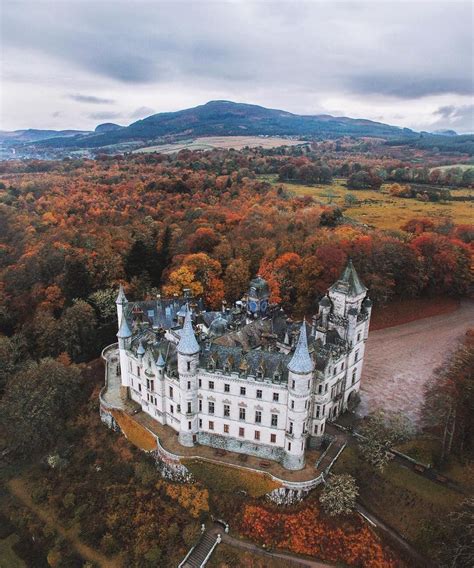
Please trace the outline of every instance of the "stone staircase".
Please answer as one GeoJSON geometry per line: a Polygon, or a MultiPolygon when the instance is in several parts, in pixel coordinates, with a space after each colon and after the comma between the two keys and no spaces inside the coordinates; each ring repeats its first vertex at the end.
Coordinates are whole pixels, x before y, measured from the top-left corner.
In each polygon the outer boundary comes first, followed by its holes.
{"type": "Polygon", "coordinates": [[[178,568],[200,568],[204,566],[217,543],[217,535],[207,531],[201,536],[201,538],[198,543],[191,549],[186,557],[180,564],[178,568]]]}

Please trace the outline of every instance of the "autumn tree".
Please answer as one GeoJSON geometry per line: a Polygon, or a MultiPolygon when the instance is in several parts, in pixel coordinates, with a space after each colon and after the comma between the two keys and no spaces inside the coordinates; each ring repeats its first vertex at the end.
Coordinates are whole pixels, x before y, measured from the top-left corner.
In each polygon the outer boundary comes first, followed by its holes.
{"type": "Polygon", "coordinates": [[[351,513],[355,507],[358,490],[355,480],[350,474],[343,474],[337,475],[331,474],[320,495],[319,500],[325,511],[331,516],[346,515],[351,513]]]}
{"type": "Polygon", "coordinates": [[[361,453],[364,459],[377,469],[382,472],[393,456],[390,450],[394,445],[410,438],[413,433],[411,426],[405,417],[400,414],[395,413],[391,414],[378,411],[371,414],[365,419],[358,432],[361,436],[358,440],[361,453]]]}
{"type": "Polygon", "coordinates": [[[242,297],[248,286],[250,278],[249,263],[240,258],[236,258],[227,266],[224,277],[225,296],[229,302],[233,302],[242,297]]]}
{"type": "Polygon", "coordinates": [[[37,363],[31,363],[28,367],[12,377],[8,384],[4,395],[0,403],[0,422],[6,434],[6,439],[10,449],[17,454],[25,457],[48,449],[57,442],[63,432],[66,420],[73,412],[82,399],[82,381],[80,371],[74,365],[66,366],[52,359],[45,359],[37,363]]]}

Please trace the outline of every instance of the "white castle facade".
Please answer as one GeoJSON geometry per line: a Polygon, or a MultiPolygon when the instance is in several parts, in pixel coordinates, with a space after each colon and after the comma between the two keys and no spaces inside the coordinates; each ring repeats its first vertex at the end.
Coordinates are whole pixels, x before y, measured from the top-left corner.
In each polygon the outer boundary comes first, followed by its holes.
{"type": "Polygon", "coordinates": [[[319,303],[319,312],[310,322],[296,324],[285,315],[282,309],[269,303],[269,287],[260,276],[251,281],[248,294],[232,308],[223,307],[219,312],[204,311],[199,303],[189,298],[128,303],[122,288],[117,299],[121,385],[121,395],[136,402],[141,409],[159,423],[176,431],[183,446],[206,445],[277,461],[291,471],[305,466],[305,448],[319,446],[324,435],[326,423],[338,417],[358,395],[372,305],[351,261],[341,276],[319,303]]]}

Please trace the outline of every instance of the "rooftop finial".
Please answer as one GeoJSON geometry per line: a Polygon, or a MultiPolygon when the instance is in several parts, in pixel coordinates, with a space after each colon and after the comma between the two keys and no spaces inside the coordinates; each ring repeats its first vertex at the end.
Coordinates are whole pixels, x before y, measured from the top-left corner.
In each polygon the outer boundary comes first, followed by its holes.
{"type": "Polygon", "coordinates": [[[306,322],[304,318],[301,328],[296,349],[292,358],[288,365],[288,369],[293,372],[301,374],[311,373],[314,369],[313,362],[309,353],[307,341],[306,322]]]}
{"type": "Polygon", "coordinates": [[[196,339],[192,325],[191,313],[187,304],[186,306],[186,313],[182,330],[181,329],[180,340],[177,349],[178,353],[186,355],[190,355],[198,353],[200,349],[199,345],[196,339]]]}

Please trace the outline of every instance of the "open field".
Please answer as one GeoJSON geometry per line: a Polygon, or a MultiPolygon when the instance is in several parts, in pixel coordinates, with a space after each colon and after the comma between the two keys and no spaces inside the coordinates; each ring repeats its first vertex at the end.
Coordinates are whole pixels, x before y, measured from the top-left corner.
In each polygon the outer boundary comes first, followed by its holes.
{"type": "Polygon", "coordinates": [[[231,148],[239,150],[245,147],[255,147],[272,148],[282,146],[294,146],[304,144],[305,141],[289,139],[280,137],[239,136],[226,136],[218,137],[214,136],[187,140],[171,144],[164,144],[140,148],[132,152],[135,153],[146,153],[157,152],[167,154],[178,152],[185,149],[192,150],[209,150],[216,148],[230,149],[231,148]]]}
{"type": "MultiPolygon", "coordinates": [[[[324,185],[319,184],[310,186],[294,183],[279,183],[276,175],[270,176],[261,176],[261,178],[284,187],[288,191],[298,195],[310,195],[323,204],[330,203],[345,207],[345,216],[363,224],[389,230],[396,230],[413,217],[428,217],[441,220],[448,217],[456,224],[471,224],[474,217],[474,203],[461,201],[441,202],[423,202],[413,199],[395,198],[389,193],[387,188],[389,184],[384,184],[380,191],[368,190],[349,190],[346,186],[346,180],[341,178],[335,178],[332,184],[324,185]],[[359,201],[354,206],[347,207],[344,200],[345,196],[350,194],[359,201]]],[[[449,188],[454,195],[469,195],[469,191],[465,188],[455,189],[449,188]]]]}
{"type": "Polygon", "coordinates": [[[447,171],[447,170],[455,168],[458,168],[464,171],[471,169],[474,169],[474,164],[453,164],[449,165],[441,166],[430,168],[430,171],[435,170],[447,171]]]}

